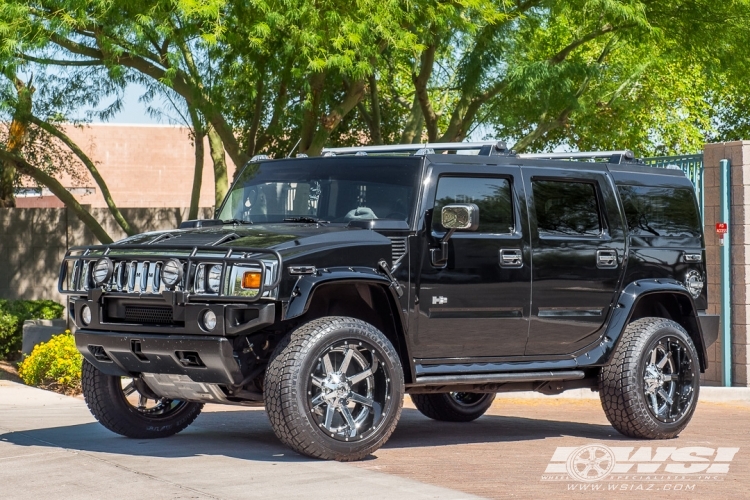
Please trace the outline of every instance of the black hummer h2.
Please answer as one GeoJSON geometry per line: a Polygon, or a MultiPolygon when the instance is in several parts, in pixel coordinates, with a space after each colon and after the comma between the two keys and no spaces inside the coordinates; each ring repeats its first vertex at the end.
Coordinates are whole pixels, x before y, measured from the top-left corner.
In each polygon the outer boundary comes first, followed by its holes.
{"type": "Polygon", "coordinates": [[[706,349],[718,335],[718,317],[706,315],[705,256],[701,223],[693,187],[682,171],[638,165],[629,152],[556,155],[565,157],[606,158],[607,162],[563,161],[553,155],[514,155],[498,143],[430,144],[415,152],[412,146],[327,149],[323,157],[251,161],[239,175],[214,220],[187,221],[177,230],[140,234],[110,245],[74,248],[65,256],[60,277],[60,290],[71,294],[70,314],[77,326],[75,340],[84,357],[83,390],[89,409],[102,424],[116,433],[137,438],[170,436],[189,426],[206,402],[265,406],[276,435],[298,453],[336,460],[359,460],[383,445],[397,425],[405,392],[421,412],[432,419],[464,422],[479,418],[489,407],[498,391],[532,391],[553,395],[572,388],[598,389],[606,415],[617,430],[628,436],[651,439],[675,437],[689,422],[698,401],[699,375],[707,366],[706,349]],[[464,149],[480,150],[476,155],[455,154],[464,149]]]}

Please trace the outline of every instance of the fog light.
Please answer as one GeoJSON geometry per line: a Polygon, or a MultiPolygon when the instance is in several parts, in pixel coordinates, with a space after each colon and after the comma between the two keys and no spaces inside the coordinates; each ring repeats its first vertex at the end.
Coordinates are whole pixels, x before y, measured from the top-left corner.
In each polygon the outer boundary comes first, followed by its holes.
{"type": "Polygon", "coordinates": [[[261,273],[257,272],[245,272],[243,276],[242,283],[242,288],[247,289],[259,289],[261,284],[261,273]]]}
{"type": "Polygon", "coordinates": [[[209,331],[213,330],[216,326],[217,320],[216,316],[214,312],[208,309],[203,315],[203,325],[205,329],[209,331]]]}
{"type": "Polygon", "coordinates": [[[84,305],[81,310],[81,321],[83,325],[84,326],[85,326],[89,325],[92,319],[92,314],[91,310],[88,305],[84,305]]]}

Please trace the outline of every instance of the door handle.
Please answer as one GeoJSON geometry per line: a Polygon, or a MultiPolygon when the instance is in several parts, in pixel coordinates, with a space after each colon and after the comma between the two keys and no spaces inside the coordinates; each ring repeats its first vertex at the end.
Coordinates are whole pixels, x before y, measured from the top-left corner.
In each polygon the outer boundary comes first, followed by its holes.
{"type": "Polygon", "coordinates": [[[519,268],[523,266],[522,250],[518,249],[501,249],[499,252],[499,263],[500,267],[507,268],[519,268]]]}
{"type": "Polygon", "coordinates": [[[597,267],[603,269],[612,269],[618,267],[617,256],[617,250],[597,250],[597,267]]]}

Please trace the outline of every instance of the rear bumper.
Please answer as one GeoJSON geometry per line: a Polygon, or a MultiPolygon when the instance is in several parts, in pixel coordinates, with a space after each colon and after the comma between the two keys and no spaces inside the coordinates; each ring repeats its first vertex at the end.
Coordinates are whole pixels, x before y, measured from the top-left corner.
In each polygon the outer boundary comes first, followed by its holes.
{"type": "Polygon", "coordinates": [[[699,313],[698,317],[699,319],[705,347],[707,348],[714,344],[717,340],[719,335],[720,317],[719,315],[708,315],[699,313]]]}
{"type": "Polygon", "coordinates": [[[116,376],[125,376],[142,373],[185,375],[195,382],[227,385],[238,384],[243,378],[238,364],[235,360],[231,341],[224,337],[213,336],[136,334],[85,330],[79,330],[74,334],[77,348],[87,360],[103,373],[116,376]]]}

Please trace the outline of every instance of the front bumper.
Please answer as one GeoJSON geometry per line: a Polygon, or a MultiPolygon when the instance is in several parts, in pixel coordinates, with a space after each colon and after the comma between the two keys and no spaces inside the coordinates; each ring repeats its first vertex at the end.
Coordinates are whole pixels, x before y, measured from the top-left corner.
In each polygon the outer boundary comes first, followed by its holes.
{"type": "Polygon", "coordinates": [[[104,374],[116,376],[130,376],[134,374],[147,373],[187,376],[190,380],[200,383],[232,385],[241,382],[243,377],[234,355],[232,344],[229,339],[217,336],[133,334],[128,333],[85,330],[78,330],[75,334],[76,347],[86,359],[104,374]]]}

